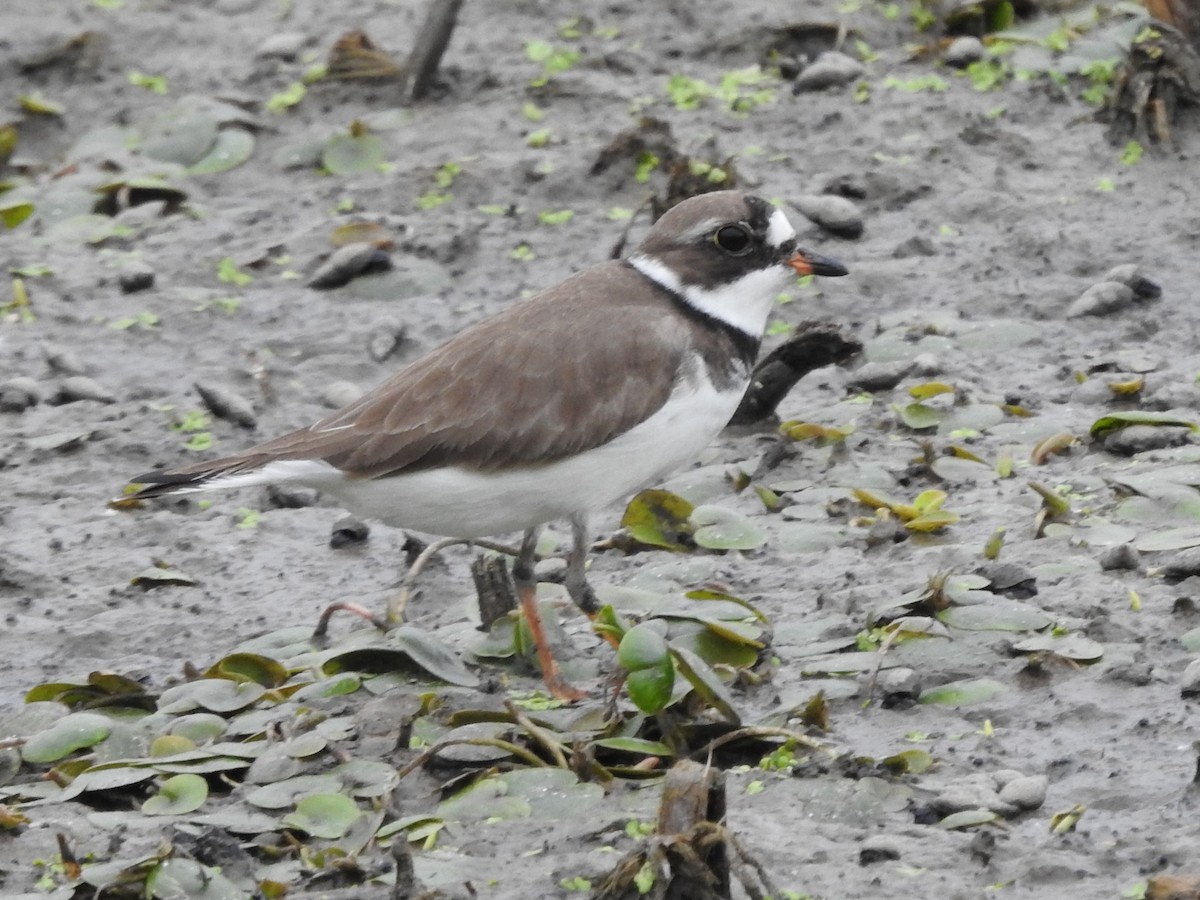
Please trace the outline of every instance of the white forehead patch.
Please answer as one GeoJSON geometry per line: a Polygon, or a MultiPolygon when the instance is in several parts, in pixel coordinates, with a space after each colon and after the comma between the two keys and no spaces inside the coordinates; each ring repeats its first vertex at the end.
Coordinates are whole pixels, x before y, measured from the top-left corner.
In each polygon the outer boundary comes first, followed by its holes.
{"type": "Polygon", "coordinates": [[[777,248],[796,238],[796,233],[783,211],[775,208],[769,219],[767,235],[767,243],[773,247],[777,248]]]}

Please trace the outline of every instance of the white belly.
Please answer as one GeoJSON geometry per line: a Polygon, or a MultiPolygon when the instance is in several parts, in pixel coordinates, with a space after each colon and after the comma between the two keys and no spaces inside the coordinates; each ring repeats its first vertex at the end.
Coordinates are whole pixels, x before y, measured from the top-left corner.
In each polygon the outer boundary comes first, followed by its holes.
{"type": "Polygon", "coordinates": [[[718,392],[704,376],[683,384],[654,416],[607,444],[576,456],[545,464],[490,473],[452,467],[371,479],[352,479],[323,461],[283,461],[270,463],[257,472],[211,482],[211,488],[261,483],[298,483],[314,487],[338,499],[349,511],[399,527],[449,537],[474,538],[526,529],[542,523],[603,508],[659,480],[696,456],[730,420],[741,398],[742,390],[718,392]]]}

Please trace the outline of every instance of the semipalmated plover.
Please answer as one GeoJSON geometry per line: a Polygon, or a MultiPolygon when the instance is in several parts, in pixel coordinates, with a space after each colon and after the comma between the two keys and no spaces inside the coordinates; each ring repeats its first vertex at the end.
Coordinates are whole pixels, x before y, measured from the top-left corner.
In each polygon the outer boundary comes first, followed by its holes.
{"type": "Polygon", "coordinates": [[[575,604],[592,614],[599,606],[586,580],[587,516],[662,478],[695,457],[727,423],[746,389],[768,317],[779,291],[797,274],[845,275],[842,264],[798,249],[795,231],[782,211],[762,199],[731,190],[689,198],[663,215],[630,257],[593,266],[464,331],[343,409],[310,426],[227,457],[140,475],[137,499],[176,493],[274,483],[300,484],[328,493],[354,513],[403,528],[461,539],[524,531],[513,573],[547,686],[557,696],[579,696],[560,674],[544,638],[535,597],[535,547],[541,525],[555,519],[570,520],[574,539],[564,583],[575,604]]]}

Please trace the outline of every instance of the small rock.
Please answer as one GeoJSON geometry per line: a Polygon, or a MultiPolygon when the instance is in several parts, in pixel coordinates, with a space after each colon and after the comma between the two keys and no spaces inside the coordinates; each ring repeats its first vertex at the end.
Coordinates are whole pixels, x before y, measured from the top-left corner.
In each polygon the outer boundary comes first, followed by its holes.
{"type": "Polygon", "coordinates": [[[321,402],[331,409],[340,409],[358,400],[364,393],[358,385],[348,381],[335,381],[326,386],[321,395],[321,402]]]}
{"type": "Polygon", "coordinates": [[[365,542],[369,536],[369,526],[361,520],[352,516],[346,516],[334,522],[330,540],[330,547],[337,549],[365,542]]]}
{"type": "Polygon", "coordinates": [[[73,350],[46,344],[41,347],[46,362],[55,373],[64,376],[81,375],[86,373],[86,368],[73,350]]]}
{"type": "Polygon", "coordinates": [[[272,484],[267,486],[267,495],[270,502],[275,508],[305,508],[313,506],[319,501],[320,493],[315,489],[297,485],[272,484]]]}
{"type": "Polygon", "coordinates": [[[1165,562],[1162,567],[1162,576],[1168,581],[1182,581],[1186,578],[1190,578],[1194,575],[1200,575],[1200,547],[1190,547],[1185,550],[1181,550],[1165,562]]]}
{"type": "Polygon", "coordinates": [[[1002,787],[999,793],[1000,800],[1016,807],[1020,810],[1031,810],[1040,808],[1045,800],[1048,787],[1048,780],[1045,775],[1015,777],[1002,787]]]}
{"type": "Polygon", "coordinates": [[[308,36],[301,32],[282,32],[270,36],[260,43],[256,51],[256,56],[263,58],[273,58],[291,61],[298,57],[304,49],[308,42],[308,36]]]}
{"type": "Polygon", "coordinates": [[[884,362],[868,362],[851,372],[850,376],[849,385],[860,390],[871,392],[893,389],[912,369],[912,362],[905,360],[884,362]]]}
{"type": "Polygon", "coordinates": [[[914,235],[901,242],[892,251],[893,258],[908,258],[916,256],[930,257],[936,255],[937,251],[935,245],[929,238],[919,235],[914,235]]]}
{"type": "Polygon", "coordinates": [[[906,708],[912,705],[920,694],[923,686],[920,675],[913,668],[901,667],[880,670],[876,682],[877,689],[882,696],[882,704],[885,709],[906,708]]]}
{"type": "Polygon", "coordinates": [[[324,263],[320,265],[307,282],[307,286],[316,289],[330,289],[343,286],[359,276],[373,272],[386,270],[392,268],[392,260],[388,253],[373,244],[365,242],[357,242],[343,246],[332,253],[324,263]]]}
{"type": "Polygon", "coordinates": [[[248,428],[254,428],[257,423],[257,417],[250,401],[238,394],[218,386],[195,381],[194,387],[206,407],[217,417],[248,428]]]}
{"type": "Polygon", "coordinates": [[[1165,426],[1133,425],[1113,432],[1106,436],[1103,441],[1104,449],[1117,455],[1130,456],[1140,452],[1184,445],[1191,441],[1192,433],[1190,429],[1184,426],[1165,426]]]}
{"type": "Polygon", "coordinates": [[[984,46],[980,40],[971,36],[962,36],[953,40],[943,54],[943,59],[946,64],[955,68],[963,69],[970,65],[983,59],[985,51],[984,46]]]}
{"type": "Polygon", "coordinates": [[[37,382],[32,378],[25,376],[18,376],[0,383],[0,412],[11,412],[18,413],[37,405],[42,400],[42,392],[37,382]]]}
{"type": "Polygon", "coordinates": [[[930,377],[942,374],[943,370],[943,366],[941,361],[934,353],[921,353],[913,358],[911,374],[923,377],[930,377]]]}
{"type": "Polygon", "coordinates": [[[79,375],[66,378],[61,382],[56,399],[58,404],[87,400],[105,403],[113,403],[118,399],[113,393],[88,376],[79,375]]]}
{"type": "Polygon", "coordinates": [[[1135,292],[1125,284],[1111,281],[1104,281],[1090,287],[1070,306],[1065,315],[1067,319],[1088,316],[1102,316],[1121,311],[1131,305],[1135,292]]]}
{"type": "Polygon", "coordinates": [[[865,866],[880,862],[898,860],[901,856],[901,851],[895,840],[886,835],[874,835],[864,840],[859,852],[859,864],[865,866]]]}
{"type": "Polygon", "coordinates": [[[977,809],[985,809],[1007,818],[1015,815],[1018,810],[1013,804],[1002,801],[994,788],[979,781],[972,780],[951,786],[942,791],[930,804],[943,816],[958,812],[977,809]]]}
{"type": "Polygon", "coordinates": [[[1124,264],[1112,268],[1102,277],[1102,282],[1114,282],[1126,285],[1141,299],[1156,299],[1161,296],[1161,287],[1144,276],[1140,267],[1136,264],[1124,264]]]}
{"type": "Polygon", "coordinates": [[[1108,547],[1100,554],[1099,561],[1101,569],[1105,571],[1122,570],[1137,570],[1140,565],[1140,553],[1132,543],[1124,543],[1108,547]]]}
{"type": "Polygon", "coordinates": [[[864,232],[863,216],[857,205],[852,201],[838,195],[822,194],[820,195],[803,195],[792,201],[791,205],[809,219],[834,235],[848,239],[858,238],[864,232]]]}
{"type": "Polygon", "coordinates": [[[794,92],[811,91],[844,85],[861,77],[865,72],[865,67],[861,62],[847,55],[834,51],[828,51],[823,53],[811,64],[800,73],[795,82],[794,92]]]}
{"type": "Polygon", "coordinates": [[[375,324],[372,329],[368,341],[368,353],[376,363],[382,363],[395,353],[406,337],[407,326],[403,323],[392,319],[383,319],[375,324]]]}
{"type": "Polygon", "coordinates": [[[1200,659],[1192,661],[1185,669],[1181,678],[1181,695],[1186,698],[1191,697],[1200,696],[1200,659]]]}
{"type": "Polygon", "coordinates": [[[147,263],[141,260],[131,260],[122,264],[118,272],[118,281],[121,291],[127,294],[141,291],[151,288],[155,281],[155,270],[147,263]]]}

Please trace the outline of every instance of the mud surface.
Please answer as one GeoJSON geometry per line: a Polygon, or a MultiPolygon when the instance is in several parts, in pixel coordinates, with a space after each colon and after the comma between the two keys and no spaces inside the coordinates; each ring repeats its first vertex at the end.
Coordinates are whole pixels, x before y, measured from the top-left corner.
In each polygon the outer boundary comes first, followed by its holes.
{"type": "MultiPolygon", "coordinates": [[[[760,550],[723,555],[598,554],[591,573],[596,585],[658,588],[718,582],[768,613],[776,632],[768,680],[740,695],[755,709],[801,705],[820,688],[831,698],[831,744],[874,759],[921,747],[937,762],[894,807],[838,775],[731,772],[728,823],[786,889],[823,898],[1113,897],[1160,872],[1196,870],[1194,674],[1197,580],[1160,571],[1196,527],[1199,452],[1185,428],[1129,435],[1125,447],[1090,440],[1091,423],[1112,410],[1196,411],[1200,216],[1196,215],[1195,117],[1177,124],[1178,146],[1126,166],[1079,95],[1087,80],[1011,79],[990,92],[905,50],[925,38],[870,3],[844,17],[876,54],[856,86],[800,94],[773,78],[774,100],[739,116],[717,97],[677,110],[668,97],[667,78],[681,73],[718,85],[724,73],[754,64],[789,7],[764,3],[621,4],[591,9],[596,31],[563,37],[577,4],[467,3],[433,96],[381,128],[388,170],[341,176],[282,165],[362,118],[398,105],[393,86],[365,81],[318,84],[282,114],[263,108],[352,27],[402,56],[421,20],[414,3],[127,2],[110,11],[80,1],[6,0],[0,17],[4,109],[31,92],[63,104],[61,117],[26,117],[16,155],[37,167],[34,217],[0,237],[0,264],[52,270],[24,277],[33,321],[11,312],[0,327],[0,377],[33,379],[40,403],[0,414],[0,711],[15,712],[31,686],[115,670],[161,690],[260,632],[311,622],[334,599],[383,607],[401,575],[403,534],[376,525],[365,545],[330,547],[337,507],[280,508],[255,491],[117,512],[105,505],[138,472],[199,458],[174,425],[203,406],[193,384],[212,385],[252,401],[255,428],[212,419],[213,455],[316,420],[353,386],[364,390],[462,328],[606,255],[624,227],[609,212],[636,207],[661,178],[638,184],[632,162],[591,176],[597,154],[643,113],[668,121],[680,149],[717,162],[734,155],[743,187],[783,202],[807,245],[844,261],[852,276],[793,290],[774,321],[833,320],[861,337],[880,383],[866,396],[847,370],[809,374],[780,406],[781,417],[855,428],[841,449],[796,443],[796,454],[755,479],[792,504],[772,516],[750,490],[735,496],[724,474],[732,464],[751,474],[776,434],[773,424],[726,433],[674,487],[754,515],[769,538],[760,550]],[[146,126],[188,94],[241,102],[257,124],[252,158],[226,173],[171,177],[188,195],[179,210],[142,205],[117,212],[127,230],[92,245],[55,223],[54,189],[111,156],[78,149],[83,137],[110,126],[146,126]],[[965,679],[992,678],[1000,692],[977,703],[866,706],[868,674],[836,676],[818,649],[851,646],[874,614],[943,571],[966,575],[988,567],[983,545],[1000,528],[1005,536],[989,598],[1045,617],[1033,624],[1098,645],[1030,660],[1012,649],[1033,631],[956,629],[887,652],[924,690],[965,679]],[[376,221],[394,241],[394,268],[327,292],[304,287],[340,224],[376,221]],[[911,499],[940,487],[959,522],[930,535],[853,521],[873,512],[849,499],[854,487],[911,499]],[[1115,264],[1136,263],[1163,291],[1102,316],[1067,317],[1068,308],[1115,264]],[[981,831],[938,826],[942,814],[980,807],[1017,775],[1046,779],[1045,801],[981,831]],[[835,239],[793,208],[803,196],[841,189],[861,207],[866,228],[858,240],[835,239]],[[917,432],[900,420],[910,385],[946,381],[956,393],[929,399],[943,425],[917,432]],[[523,52],[534,39],[581,52],[577,64],[531,89],[543,67],[523,52]],[[17,62],[89,29],[97,34],[81,59],[29,69],[17,62]],[[1032,479],[1060,495],[1070,506],[1038,534],[1032,479]],[[197,583],[146,590],[129,581],[161,560],[197,583]],[[1102,569],[1101,554],[1130,542],[1147,550],[1126,569],[1102,569]],[[120,276],[136,261],[154,270],[153,287],[126,294],[120,276]],[[1065,431],[1079,439],[1036,465],[1030,455],[1039,440],[1065,431]],[[935,460],[955,445],[981,458],[929,472],[923,442],[935,460]],[[71,402],[70,376],[88,376],[109,396],[71,402]],[[293,33],[296,57],[262,56],[264,41],[293,33]],[[1053,814],[1087,807],[1074,831],[1052,833],[1053,814]],[[130,82],[130,70],[166,78],[165,96],[130,82]],[[904,83],[937,71],[945,90],[905,91],[904,83]],[[225,257],[251,278],[241,285],[218,278],[225,257]],[[570,210],[569,221],[547,225],[538,213],[570,210]],[[435,192],[453,199],[422,210],[435,192]]],[[[619,789],[572,822],[479,824],[445,835],[436,852],[417,856],[417,874],[493,897],[567,896],[562,879],[601,874],[614,860],[597,846],[627,848],[624,820],[653,818],[654,790],[619,789]]],[[[53,856],[56,830],[101,859],[115,851],[87,809],[66,805],[33,809],[25,832],[0,838],[5,896],[33,891],[33,859],[53,856]]],[[[470,641],[473,594],[465,549],[431,569],[409,618],[458,647],[470,641]]],[[[608,669],[612,656],[575,617],[567,632],[588,665],[608,669]]],[[[432,805],[432,783],[413,784],[406,809],[432,805]]],[[[818,22],[835,18],[831,3],[802,6],[818,22]]],[[[601,534],[617,528],[619,508],[594,523],[601,534]]]]}

